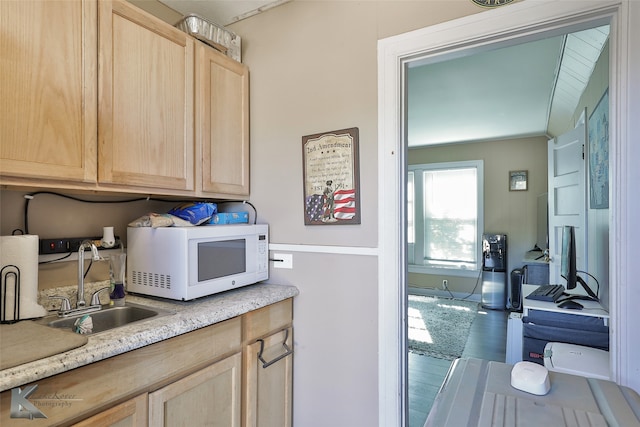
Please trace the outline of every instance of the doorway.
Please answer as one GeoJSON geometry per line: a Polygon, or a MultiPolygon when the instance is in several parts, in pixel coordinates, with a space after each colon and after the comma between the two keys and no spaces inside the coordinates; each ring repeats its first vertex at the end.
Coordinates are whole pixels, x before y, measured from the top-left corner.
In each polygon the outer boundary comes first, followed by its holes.
{"type": "MultiPolygon", "coordinates": [[[[451,340],[469,337],[468,345],[457,348],[456,355],[505,362],[508,289],[497,290],[493,299],[482,291],[482,302],[492,310],[478,309],[471,329],[463,322],[456,321],[441,325],[430,314],[416,309],[424,301],[437,300],[438,312],[453,303],[464,305],[464,300],[478,301],[482,284],[479,265],[459,261],[465,257],[470,260],[482,250],[474,246],[484,232],[506,234],[509,245],[502,274],[508,282],[509,272],[531,262],[547,248],[546,239],[537,239],[540,225],[537,220],[538,196],[547,194],[548,157],[563,161],[548,170],[559,171],[561,188],[549,194],[561,194],[557,212],[554,208],[555,197],[550,198],[551,211],[564,215],[551,217],[563,224],[575,224],[577,217],[586,221],[585,184],[568,186],[566,161],[582,166],[583,179],[585,170],[581,154],[585,143],[585,118],[579,130],[565,131],[574,126],[573,117],[583,117],[585,109],[591,115],[597,99],[608,90],[608,25],[502,48],[498,47],[449,57],[411,61],[406,76],[408,155],[408,281],[409,307],[408,401],[409,427],[422,427],[437,391],[450,366],[437,360],[446,358],[439,349],[442,342],[452,349],[451,340]],[[528,170],[528,185],[525,191],[512,192],[505,183],[512,169],[528,170]],[[471,161],[484,164],[478,171],[484,183],[477,186],[459,174],[471,161]],[[547,132],[558,136],[557,156],[548,155],[547,132]],[[480,335],[484,344],[473,349],[480,335]],[[447,336],[439,336],[438,331],[447,329],[447,336]],[[576,132],[583,138],[571,138],[576,132]],[[532,252],[537,243],[541,250],[532,252]],[[522,80],[530,87],[522,88],[522,80]]],[[[604,248],[603,255],[608,265],[607,241],[601,238],[607,234],[609,220],[595,223],[602,229],[593,231],[589,246],[604,248]]],[[[578,243],[585,249],[587,228],[583,223],[578,243]]],[[[609,286],[605,269],[597,277],[603,289],[609,286]]],[[[559,264],[560,256],[551,251],[553,262],[543,266],[559,264]]],[[[602,210],[590,210],[589,217],[604,216],[602,210]]],[[[543,283],[562,283],[557,279],[543,283]]]]}
{"type": "MultiPolygon", "coordinates": [[[[406,310],[406,255],[402,241],[398,236],[404,235],[406,213],[405,194],[406,149],[403,142],[406,137],[403,127],[405,112],[398,106],[404,106],[406,101],[400,91],[407,62],[419,56],[443,54],[493,43],[505,42],[520,43],[553,34],[611,23],[614,44],[626,46],[630,39],[624,31],[627,27],[616,27],[618,14],[627,13],[615,2],[594,4],[579,2],[556,2],[563,7],[548,8],[543,5],[522,2],[505,8],[461,19],[448,23],[381,41],[379,58],[380,142],[379,159],[381,175],[379,181],[381,224],[387,225],[380,228],[379,298],[380,310],[380,425],[404,425],[406,418],[406,356],[405,316],[406,310]]],[[[615,90],[610,94],[615,116],[616,97],[621,95],[629,80],[628,74],[622,73],[610,81],[615,90]]],[[[624,305],[616,304],[618,290],[614,287],[612,291],[612,323],[618,322],[621,316],[631,316],[624,305]]],[[[612,152],[629,143],[618,131],[628,117],[625,112],[618,112],[621,116],[613,127],[619,129],[612,132],[621,139],[612,141],[612,152]]],[[[628,359],[624,350],[627,345],[618,338],[612,348],[613,360],[628,359]]],[[[615,277],[627,277],[621,262],[611,269],[611,282],[615,283],[615,277]]],[[[622,252],[623,244],[612,245],[612,257],[622,252]]],[[[613,199],[612,209],[620,208],[620,199],[613,199]]],[[[627,171],[623,164],[618,173],[624,176],[627,171]]],[[[617,64],[619,60],[613,52],[612,63],[617,64]]],[[[612,368],[615,373],[618,365],[614,362],[612,368]]],[[[616,377],[630,374],[624,372],[616,377]]]]}

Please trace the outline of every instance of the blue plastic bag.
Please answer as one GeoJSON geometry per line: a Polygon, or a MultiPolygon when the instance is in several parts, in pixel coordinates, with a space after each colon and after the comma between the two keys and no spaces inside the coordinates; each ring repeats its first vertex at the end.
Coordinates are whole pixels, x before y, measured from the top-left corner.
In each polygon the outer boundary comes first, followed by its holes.
{"type": "Polygon", "coordinates": [[[171,209],[168,213],[187,221],[194,225],[199,225],[210,220],[213,215],[217,213],[217,206],[215,203],[195,202],[193,203],[188,203],[179,205],[171,209]]]}

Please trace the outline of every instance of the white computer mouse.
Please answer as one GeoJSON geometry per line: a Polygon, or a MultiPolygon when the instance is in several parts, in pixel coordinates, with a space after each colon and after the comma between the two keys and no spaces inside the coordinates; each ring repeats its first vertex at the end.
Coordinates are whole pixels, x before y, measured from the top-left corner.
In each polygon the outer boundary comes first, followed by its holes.
{"type": "Polygon", "coordinates": [[[515,364],[511,372],[511,385],[518,390],[537,395],[544,395],[548,393],[550,389],[550,382],[548,370],[543,366],[527,361],[523,361],[515,364]]]}

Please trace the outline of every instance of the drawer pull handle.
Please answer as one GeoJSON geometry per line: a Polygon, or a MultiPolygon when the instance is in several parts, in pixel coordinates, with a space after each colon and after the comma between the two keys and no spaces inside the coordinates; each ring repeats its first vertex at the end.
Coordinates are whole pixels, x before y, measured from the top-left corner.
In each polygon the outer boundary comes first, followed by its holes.
{"type": "Polygon", "coordinates": [[[257,340],[260,344],[260,350],[257,357],[263,364],[263,368],[266,368],[286,357],[293,353],[293,350],[286,344],[289,334],[289,330],[285,328],[285,336],[282,344],[285,351],[286,352],[272,360],[268,362],[264,360],[262,356],[264,349],[264,340],[261,339],[257,340]]]}

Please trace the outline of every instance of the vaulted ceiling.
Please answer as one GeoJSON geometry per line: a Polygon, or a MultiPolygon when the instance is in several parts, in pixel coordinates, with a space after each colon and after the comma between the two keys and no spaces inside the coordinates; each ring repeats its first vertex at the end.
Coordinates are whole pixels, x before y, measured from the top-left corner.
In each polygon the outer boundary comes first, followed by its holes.
{"type": "Polygon", "coordinates": [[[565,128],[572,120],[579,101],[608,36],[608,25],[574,33],[483,52],[444,61],[413,66],[408,70],[408,139],[410,147],[448,143],[490,140],[518,137],[546,135],[556,136],[552,130],[565,128]]]}

